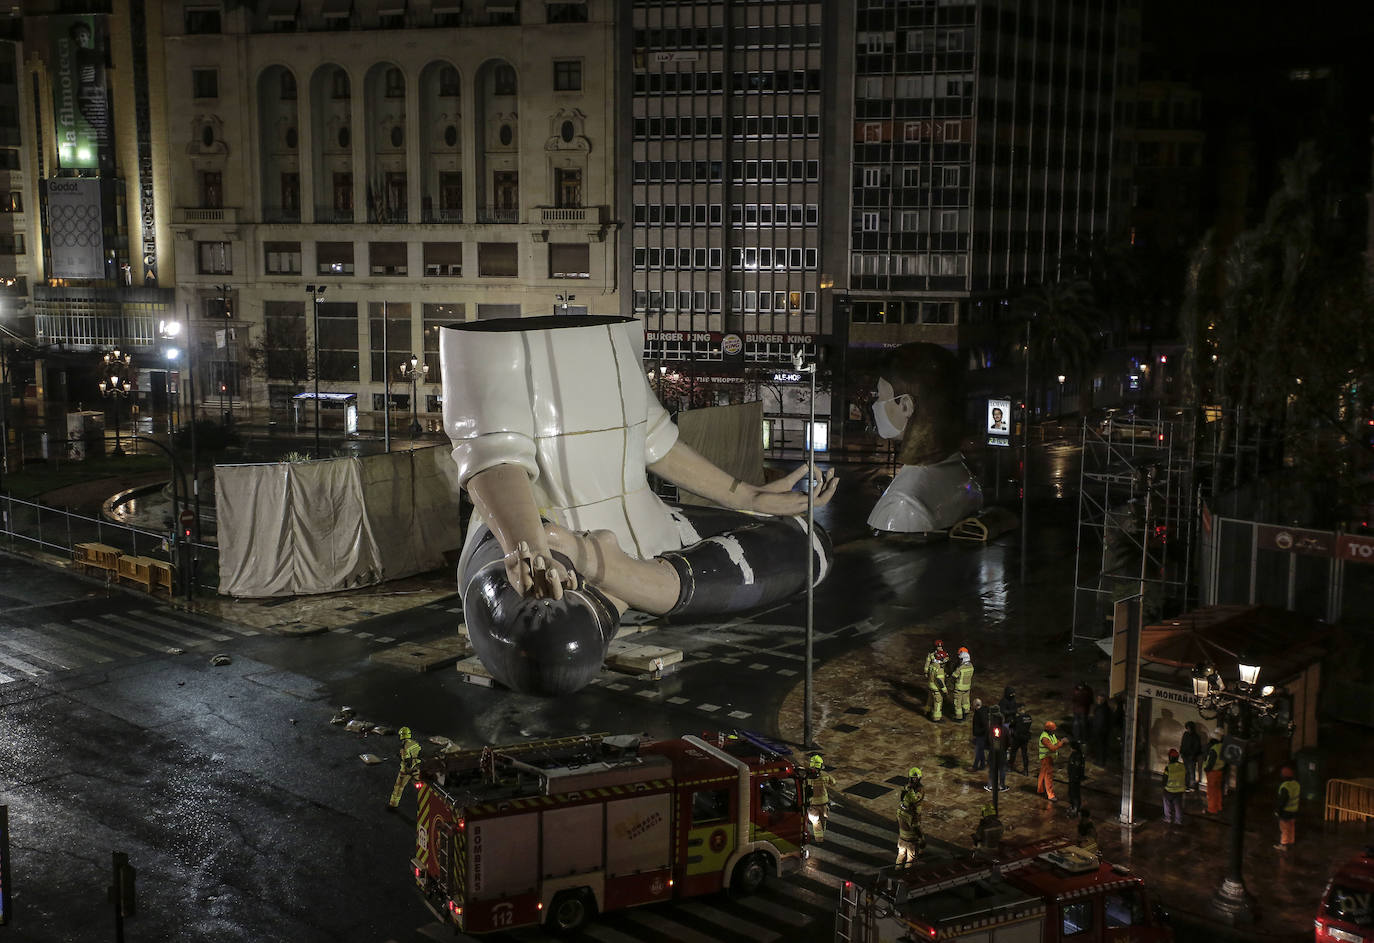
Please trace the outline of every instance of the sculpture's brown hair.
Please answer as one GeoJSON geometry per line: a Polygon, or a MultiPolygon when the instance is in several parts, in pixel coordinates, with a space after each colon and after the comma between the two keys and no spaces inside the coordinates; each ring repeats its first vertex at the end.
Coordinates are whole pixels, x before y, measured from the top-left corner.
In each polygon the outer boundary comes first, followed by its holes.
{"type": "Polygon", "coordinates": [[[896,396],[911,395],[914,405],[914,411],[904,430],[897,455],[901,464],[918,465],[931,464],[942,460],[958,449],[961,444],[964,402],[962,388],[963,375],[957,355],[945,348],[932,343],[911,343],[896,348],[877,374],[890,383],[896,396]]]}

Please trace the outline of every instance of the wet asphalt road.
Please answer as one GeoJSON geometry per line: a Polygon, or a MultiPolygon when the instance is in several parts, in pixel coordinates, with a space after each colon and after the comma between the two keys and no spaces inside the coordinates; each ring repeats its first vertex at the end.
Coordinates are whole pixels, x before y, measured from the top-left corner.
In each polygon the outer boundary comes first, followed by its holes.
{"type": "MultiPolygon", "coordinates": [[[[196,617],[156,612],[150,602],[13,558],[0,557],[0,651],[14,663],[1,662],[0,799],[10,811],[14,939],[38,943],[113,939],[113,915],[105,900],[112,851],[125,851],[138,871],[138,915],[127,922],[127,940],[358,941],[448,939],[417,899],[407,863],[413,851],[413,811],[389,816],[383,809],[395,773],[394,738],[359,737],[328,721],[345,704],[380,724],[412,726],[421,738],[442,734],[464,745],[605,730],[671,736],[729,725],[774,732],[777,709],[804,669],[803,600],[723,625],[672,625],[658,631],[652,643],[680,647],[686,656],[681,669],[660,682],[608,676],[575,696],[551,702],[464,683],[453,671],[419,674],[371,663],[370,655],[388,645],[450,633],[457,617],[444,602],[308,638],[254,637],[196,617]],[[210,666],[211,654],[229,653],[230,665],[210,666]],[[366,766],[362,753],[379,754],[386,762],[366,766]]],[[[1005,582],[1019,577],[1016,537],[989,546],[868,539],[861,520],[877,491],[854,484],[822,517],[842,542],[834,571],[815,597],[816,661],[955,608],[975,607],[989,627],[1003,624],[1011,646],[1018,628],[1004,619],[1005,582]]],[[[785,893],[743,905],[721,899],[608,917],[589,939],[755,939],[828,940],[832,879],[848,869],[886,864],[891,838],[886,829],[839,822],[838,838],[785,893]]],[[[1037,528],[1032,552],[1042,559],[1072,553],[1072,502],[1034,486],[1033,519],[1059,526],[1037,528]]],[[[539,939],[536,932],[503,939],[539,939]]]]}

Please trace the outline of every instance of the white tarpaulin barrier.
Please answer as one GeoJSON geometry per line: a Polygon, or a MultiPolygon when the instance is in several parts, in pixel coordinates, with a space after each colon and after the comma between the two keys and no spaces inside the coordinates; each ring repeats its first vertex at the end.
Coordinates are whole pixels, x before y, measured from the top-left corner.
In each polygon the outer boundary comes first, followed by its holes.
{"type": "Polygon", "coordinates": [[[447,448],[440,447],[372,456],[307,462],[219,466],[215,467],[221,595],[260,597],[333,592],[425,572],[443,565],[445,552],[456,550],[462,543],[456,468],[447,448]]]}

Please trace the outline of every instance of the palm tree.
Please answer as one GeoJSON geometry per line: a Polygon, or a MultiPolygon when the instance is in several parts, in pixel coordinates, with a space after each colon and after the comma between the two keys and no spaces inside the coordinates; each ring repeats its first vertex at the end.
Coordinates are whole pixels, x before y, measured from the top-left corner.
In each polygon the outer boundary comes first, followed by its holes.
{"type": "MultiPolygon", "coordinates": [[[[1080,392],[1090,386],[1084,381],[1090,377],[1102,345],[1101,318],[1091,283],[1082,277],[1072,276],[1057,281],[1030,286],[1016,301],[1017,310],[1032,321],[1028,354],[1036,374],[1042,402],[1048,376],[1061,373],[1071,376],[1080,392]]],[[[1080,403],[1086,405],[1080,394],[1080,403]]]]}

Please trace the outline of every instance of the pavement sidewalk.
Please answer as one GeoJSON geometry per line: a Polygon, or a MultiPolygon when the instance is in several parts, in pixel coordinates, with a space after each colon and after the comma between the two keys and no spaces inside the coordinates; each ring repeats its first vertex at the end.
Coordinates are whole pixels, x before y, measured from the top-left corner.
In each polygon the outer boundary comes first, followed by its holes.
{"type": "MultiPolygon", "coordinates": [[[[991,801],[985,772],[973,772],[970,723],[953,722],[947,703],[945,723],[929,721],[922,667],[934,639],[941,638],[949,652],[968,645],[975,668],[973,695],[994,703],[1010,685],[1035,719],[1035,732],[1051,718],[1066,732],[1070,724],[1069,695],[1076,681],[1085,680],[1097,690],[1105,689],[1111,665],[1094,645],[1068,649],[1069,577],[1061,572],[1065,561],[1042,561],[1032,570],[1029,590],[1009,580],[1003,594],[985,592],[983,605],[912,620],[896,632],[826,662],[813,676],[814,736],[839,784],[839,802],[863,808],[892,825],[894,857],[899,786],[909,766],[921,766],[926,797],[922,819],[927,835],[967,848],[983,803],[991,801]]],[[[1366,830],[1323,826],[1319,800],[1303,803],[1296,851],[1282,853],[1271,847],[1278,837],[1272,797],[1278,781],[1265,780],[1253,787],[1247,807],[1244,868],[1246,885],[1258,901],[1259,923],[1238,931],[1213,921],[1208,905],[1228,866],[1230,811],[1207,817],[1202,793],[1188,794],[1183,826],[1165,826],[1162,816],[1162,785],[1154,774],[1137,777],[1133,828],[1120,825],[1122,781],[1119,760],[1107,769],[1089,762],[1082,803],[1091,810],[1104,857],[1140,872],[1192,936],[1284,940],[1311,939],[1312,922],[1325,881],[1333,869],[1369,843],[1366,830]]],[[[1066,751],[1056,765],[1057,803],[1035,794],[1038,760],[1032,743],[1028,775],[1016,764],[998,801],[1009,837],[1076,837],[1077,818],[1067,812],[1066,751]]],[[[1331,757],[1330,776],[1367,774],[1367,757],[1374,755],[1374,736],[1363,728],[1341,725],[1322,729],[1322,744],[1339,742],[1351,748],[1331,757]]],[[[802,690],[799,684],[779,712],[779,732],[790,742],[801,743],[802,690]]]]}

